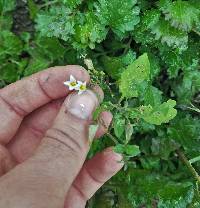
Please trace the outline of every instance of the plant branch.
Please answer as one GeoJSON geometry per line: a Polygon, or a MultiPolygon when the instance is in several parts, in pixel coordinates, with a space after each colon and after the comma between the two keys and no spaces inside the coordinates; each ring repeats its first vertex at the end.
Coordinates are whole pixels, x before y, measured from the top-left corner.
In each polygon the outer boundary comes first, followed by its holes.
{"type": "Polygon", "coordinates": [[[177,150],[176,152],[181,160],[187,167],[190,172],[198,183],[200,184],[200,177],[196,170],[194,168],[188,160],[187,158],[181,150],[177,150]]]}
{"type": "Polygon", "coordinates": [[[131,37],[128,42],[124,50],[123,55],[125,55],[128,51],[130,48],[132,41],[132,37],[131,37]]]}
{"type": "Polygon", "coordinates": [[[117,146],[118,142],[113,135],[108,132],[107,131],[106,136],[108,136],[117,146]]]}
{"type": "Polygon", "coordinates": [[[44,4],[40,6],[40,9],[45,7],[50,6],[54,4],[58,3],[58,0],[54,0],[54,1],[44,3],[44,4]]]}
{"type": "Polygon", "coordinates": [[[200,32],[194,29],[191,30],[196,33],[196,34],[200,36],[200,32]]]}

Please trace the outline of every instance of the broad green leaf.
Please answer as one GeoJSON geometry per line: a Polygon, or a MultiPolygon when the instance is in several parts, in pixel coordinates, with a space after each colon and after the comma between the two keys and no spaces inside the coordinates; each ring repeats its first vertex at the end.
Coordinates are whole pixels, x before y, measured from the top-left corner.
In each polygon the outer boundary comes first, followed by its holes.
{"type": "Polygon", "coordinates": [[[165,19],[170,20],[172,25],[173,26],[185,31],[188,31],[195,27],[195,24],[200,24],[200,11],[197,7],[197,3],[196,5],[188,1],[176,0],[178,1],[165,0],[161,0],[160,2],[160,6],[162,11],[165,15],[165,19]]]}
{"type": "Polygon", "coordinates": [[[125,151],[125,146],[121,144],[117,144],[114,148],[114,151],[117,153],[123,154],[125,151]]]}
{"type": "Polygon", "coordinates": [[[129,123],[127,124],[126,125],[125,130],[126,140],[126,144],[128,144],[131,139],[131,137],[133,134],[133,125],[129,123]]]}
{"type": "Polygon", "coordinates": [[[119,85],[119,87],[123,97],[129,98],[134,97],[138,97],[138,88],[140,84],[144,81],[148,81],[150,77],[150,65],[147,54],[146,53],[142,55],[130,65],[127,68],[121,75],[121,79],[119,85]]]}
{"type": "Polygon", "coordinates": [[[66,7],[62,6],[58,7],[59,6],[55,6],[50,8],[49,12],[45,11],[42,11],[42,12],[38,14],[36,21],[37,22],[37,26],[36,27],[39,32],[40,30],[41,35],[49,37],[55,37],[60,38],[66,41],[70,38],[71,38],[71,35],[74,34],[74,23],[75,25],[73,11],[66,7]]]}
{"type": "Polygon", "coordinates": [[[162,135],[152,139],[151,150],[153,155],[159,156],[161,158],[165,160],[168,160],[169,159],[169,155],[175,150],[179,147],[174,141],[169,138],[167,138],[165,134],[163,135],[162,135]]]}
{"type": "Polygon", "coordinates": [[[177,110],[173,108],[176,104],[176,101],[172,100],[167,100],[169,101],[165,102],[158,106],[154,107],[150,106],[152,105],[146,106],[144,106],[140,107],[141,113],[141,118],[143,118],[146,122],[157,125],[161,125],[162,123],[166,123],[168,122],[176,116],[177,112],[177,110]]]}
{"type": "Polygon", "coordinates": [[[75,33],[73,38],[74,40],[74,44],[73,42],[74,47],[79,49],[82,48],[87,48],[88,46],[92,49],[96,48],[95,47],[95,43],[99,43],[103,41],[104,40],[106,36],[108,31],[105,27],[104,25],[100,24],[100,21],[99,23],[98,19],[93,12],[89,12],[85,14],[84,19],[82,22],[83,23],[77,24],[75,26],[75,33]]]}
{"type": "Polygon", "coordinates": [[[120,58],[116,57],[103,56],[100,60],[103,66],[103,68],[106,72],[107,73],[114,79],[119,79],[121,74],[125,69],[123,64],[120,58]]]}
{"type": "Polygon", "coordinates": [[[192,40],[190,39],[188,43],[188,47],[186,51],[183,51],[181,54],[177,49],[173,49],[166,47],[159,47],[161,58],[166,66],[169,77],[172,78],[177,77],[180,70],[189,71],[197,70],[199,66],[199,61],[200,52],[199,47],[200,49],[200,44],[198,41],[192,40]]]}
{"type": "Polygon", "coordinates": [[[127,54],[117,57],[102,56],[100,60],[100,62],[103,66],[103,69],[114,79],[118,80],[120,77],[122,72],[126,69],[128,65],[132,64],[135,60],[136,59],[136,55],[133,51],[129,50],[127,54]]]}
{"type": "Polygon", "coordinates": [[[176,118],[172,121],[170,122],[170,126],[168,129],[168,134],[169,138],[175,141],[182,146],[183,146],[184,150],[193,157],[199,155],[200,149],[199,143],[200,141],[200,122],[199,118],[195,117],[194,118],[187,114],[179,113],[176,118]]]}
{"type": "Polygon", "coordinates": [[[114,118],[114,125],[113,123],[114,127],[114,132],[116,136],[120,139],[123,134],[125,130],[125,119],[120,115],[116,115],[114,118]]]}
{"type": "Polygon", "coordinates": [[[191,103],[194,95],[199,92],[200,88],[200,71],[196,71],[198,70],[194,71],[188,71],[184,73],[184,75],[183,79],[178,82],[177,82],[175,86],[173,86],[173,89],[178,99],[178,103],[181,104],[187,105],[191,103]]]}
{"type": "Polygon", "coordinates": [[[40,58],[42,59],[37,58],[39,59],[34,59],[30,60],[30,61],[27,67],[24,72],[24,76],[28,76],[35,73],[40,71],[43,70],[48,67],[50,62],[49,61],[49,60],[44,59],[40,58]]]}
{"type": "Polygon", "coordinates": [[[119,185],[119,180],[121,183],[117,190],[118,195],[122,195],[133,205],[129,207],[141,207],[144,203],[148,208],[152,208],[152,203],[156,198],[158,203],[158,208],[186,208],[192,201],[194,196],[194,192],[193,183],[185,181],[179,182],[173,182],[170,178],[162,176],[161,174],[158,174],[151,171],[136,169],[129,169],[128,174],[127,172],[119,174],[117,178],[116,177],[116,181],[119,185]],[[131,182],[131,187],[130,185],[131,182]]]}
{"type": "Polygon", "coordinates": [[[149,156],[146,157],[142,156],[144,157],[140,157],[141,166],[145,169],[150,170],[155,170],[159,171],[160,169],[160,167],[161,161],[159,157],[151,156],[153,157],[149,156]]]}
{"type": "Polygon", "coordinates": [[[118,144],[114,147],[114,151],[117,153],[124,154],[130,157],[134,157],[138,155],[139,153],[140,155],[140,151],[139,146],[135,145],[128,145],[118,144]]]}
{"type": "Polygon", "coordinates": [[[146,12],[144,12],[143,16],[142,16],[139,24],[137,25],[136,25],[135,29],[132,33],[133,36],[136,41],[136,42],[140,42],[144,44],[155,44],[156,41],[153,34],[150,32],[150,28],[156,24],[159,20],[160,16],[161,15],[159,11],[155,9],[151,9],[146,12]]]}
{"type": "Polygon", "coordinates": [[[144,95],[144,105],[150,105],[154,107],[155,106],[157,106],[161,104],[162,98],[162,92],[158,89],[152,86],[150,86],[145,90],[144,95]]]}
{"type": "Polygon", "coordinates": [[[138,155],[139,153],[140,155],[140,150],[138,146],[136,145],[126,145],[125,148],[125,153],[130,156],[133,157],[138,155]]]}
{"type": "Polygon", "coordinates": [[[154,35],[155,33],[155,39],[157,40],[161,40],[162,43],[166,43],[169,47],[173,47],[175,48],[177,47],[181,49],[182,50],[186,50],[188,41],[188,37],[187,32],[182,31],[176,28],[171,26],[171,24],[167,21],[163,19],[161,19],[155,25],[151,26],[151,30],[154,35]]]}
{"type": "Polygon", "coordinates": [[[38,58],[39,56],[39,58],[43,57],[52,61],[52,62],[59,59],[63,59],[66,48],[61,44],[57,38],[38,37],[36,40],[37,47],[34,47],[30,52],[33,57],[38,58]]]}
{"type": "Polygon", "coordinates": [[[96,6],[97,11],[96,12],[101,24],[110,26],[110,27],[118,37],[122,38],[125,33],[125,32],[133,30],[135,25],[138,24],[139,20],[139,16],[138,16],[140,11],[138,6],[135,6],[137,2],[136,0],[123,0],[125,1],[117,0],[98,0],[99,3],[96,6]]]}

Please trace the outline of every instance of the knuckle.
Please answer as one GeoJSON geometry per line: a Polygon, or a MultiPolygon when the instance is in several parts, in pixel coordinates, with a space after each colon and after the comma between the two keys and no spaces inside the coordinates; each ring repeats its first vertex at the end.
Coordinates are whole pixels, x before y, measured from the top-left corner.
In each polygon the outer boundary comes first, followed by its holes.
{"type": "Polygon", "coordinates": [[[78,154],[83,151],[84,148],[83,147],[79,142],[78,139],[73,137],[73,134],[67,132],[70,132],[65,130],[64,130],[54,127],[47,131],[46,136],[47,138],[53,140],[60,146],[66,150],[77,156],[77,154],[78,154]]]}

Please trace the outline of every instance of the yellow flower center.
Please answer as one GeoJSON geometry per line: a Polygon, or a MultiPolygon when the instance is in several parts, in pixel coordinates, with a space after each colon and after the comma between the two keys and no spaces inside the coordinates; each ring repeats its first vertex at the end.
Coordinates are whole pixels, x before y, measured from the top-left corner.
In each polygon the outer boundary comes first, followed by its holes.
{"type": "Polygon", "coordinates": [[[80,88],[81,92],[82,91],[86,90],[86,86],[85,85],[81,85],[80,88]]]}
{"type": "Polygon", "coordinates": [[[71,82],[70,85],[74,87],[75,85],[76,87],[76,82],[71,82]]]}

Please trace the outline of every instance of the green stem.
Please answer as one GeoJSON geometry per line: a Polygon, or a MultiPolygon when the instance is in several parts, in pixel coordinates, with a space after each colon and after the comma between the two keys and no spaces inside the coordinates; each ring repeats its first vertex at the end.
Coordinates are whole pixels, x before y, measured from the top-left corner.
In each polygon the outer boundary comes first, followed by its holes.
{"type": "Polygon", "coordinates": [[[131,37],[128,42],[124,50],[123,55],[125,55],[128,51],[130,48],[130,46],[132,41],[132,37],[131,37]]]}
{"type": "Polygon", "coordinates": [[[45,3],[44,4],[40,6],[40,9],[44,7],[46,7],[59,2],[57,1],[59,0],[54,0],[56,1],[52,1],[45,3]]]}
{"type": "Polygon", "coordinates": [[[108,131],[106,134],[115,144],[116,146],[118,143],[118,142],[115,138],[113,135],[112,137],[112,133],[111,135],[108,131]]]}
{"type": "Polygon", "coordinates": [[[181,150],[178,150],[176,151],[178,155],[181,160],[186,166],[190,172],[193,176],[196,181],[200,184],[200,177],[196,170],[194,168],[188,160],[187,158],[181,150]]]}
{"type": "Polygon", "coordinates": [[[200,32],[194,29],[191,30],[196,33],[196,34],[200,36],[200,32]]]}

